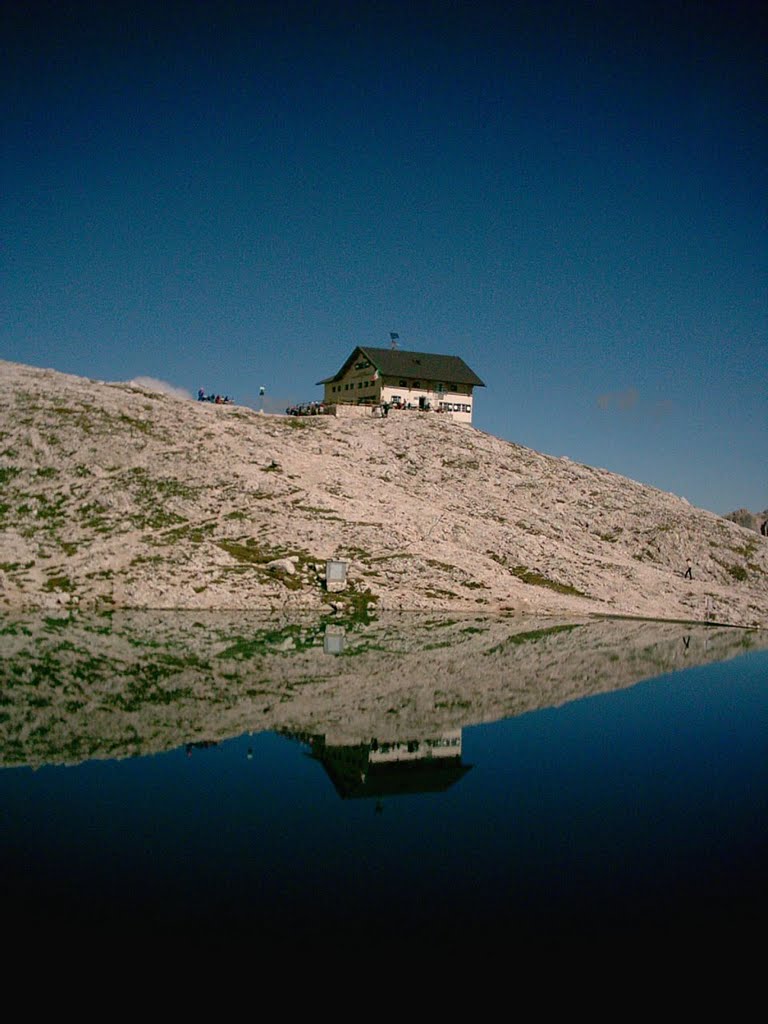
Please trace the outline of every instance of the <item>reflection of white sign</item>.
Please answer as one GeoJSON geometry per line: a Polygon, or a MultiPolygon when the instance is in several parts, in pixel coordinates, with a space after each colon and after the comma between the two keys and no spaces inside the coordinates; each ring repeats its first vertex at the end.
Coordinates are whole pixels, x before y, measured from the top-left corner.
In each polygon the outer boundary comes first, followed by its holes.
{"type": "Polygon", "coordinates": [[[324,653],[333,654],[339,654],[343,652],[345,640],[345,633],[343,628],[335,630],[327,626],[324,638],[324,653]]]}

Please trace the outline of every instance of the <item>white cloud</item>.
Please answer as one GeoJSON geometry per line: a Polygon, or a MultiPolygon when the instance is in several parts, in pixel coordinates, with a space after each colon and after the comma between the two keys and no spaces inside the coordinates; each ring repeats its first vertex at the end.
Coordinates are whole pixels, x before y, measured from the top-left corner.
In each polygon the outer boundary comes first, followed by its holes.
{"type": "Polygon", "coordinates": [[[638,402],[638,391],[634,388],[629,388],[622,392],[616,392],[603,394],[597,397],[597,401],[598,407],[604,411],[613,407],[621,411],[629,411],[635,408],[638,402]]]}
{"type": "Polygon", "coordinates": [[[147,390],[157,392],[179,398],[192,400],[192,394],[184,388],[180,388],[163,381],[150,377],[137,377],[132,379],[129,383],[147,390]]]}
{"type": "Polygon", "coordinates": [[[635,412],[639,415],[649,417],[658,423],[674,412],[673,402],[667,399],[659,400],[652,404],[642,403],[637,389],[630,387],[624,391],[604,393],[597,397],[597,407],[603,411],[615,410],[621,413],[628,413],[635,412]]]}

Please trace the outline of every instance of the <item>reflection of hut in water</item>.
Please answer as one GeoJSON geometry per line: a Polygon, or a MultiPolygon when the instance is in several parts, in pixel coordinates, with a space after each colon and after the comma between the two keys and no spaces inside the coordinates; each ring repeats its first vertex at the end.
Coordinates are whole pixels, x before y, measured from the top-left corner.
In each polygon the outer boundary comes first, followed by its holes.
{"type": "Polygon", "coordinates": [[[377,798],[433,792],[444,792],[461,779],[473,766],[462,763],[461,730],[455,730],[434,738],[389,742],[372,741],[345,745],[329,743],[326,736],[309,734],[281,733],[310,747],[310,756],[322,764],[341,799],[377,798]]]}
{"type": "Polygon", "coordinates": [[[218,741],[210,740],[205,741],[196,741],[187,743],[185,748],[188,757],[191,757],[193,750],[198,749],[206,749],[218,746],[218,741]]]}

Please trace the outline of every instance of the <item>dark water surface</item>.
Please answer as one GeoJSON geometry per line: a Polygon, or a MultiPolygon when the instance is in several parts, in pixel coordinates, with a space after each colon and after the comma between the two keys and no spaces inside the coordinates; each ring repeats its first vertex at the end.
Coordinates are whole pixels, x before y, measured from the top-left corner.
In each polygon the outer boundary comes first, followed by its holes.
{"type": "Polygon", "coordinates": [[[433,620],[405,644],[396,627],[297,629],[205,622],[204,650],[181,664],[165,640],[135,641],[146,624],[105,628],[44,620],[4,624],[0,877],[4,925],[13,936],[57,934],[230,938],[258,935],[291,942],[312,936],[365,936],[364,941],[472,942],[489,933],[546,941],[702,934],[710,929],[742,931],[765,920],[768,841],[768,653],[763,639],[708,627],[533,624],[488,627],[479,619],[440,626],[433,620]],[[130,639],[108,660],[98,646],[130,639]]]}

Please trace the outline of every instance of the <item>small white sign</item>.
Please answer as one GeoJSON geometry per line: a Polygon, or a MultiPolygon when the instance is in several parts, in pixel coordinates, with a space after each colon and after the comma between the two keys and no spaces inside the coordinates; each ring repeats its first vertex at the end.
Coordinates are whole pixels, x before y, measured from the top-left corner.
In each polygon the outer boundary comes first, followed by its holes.
{"type": "Polygon", "coordinates": [[[343,583],[346,581],[347,563],[342,561],[328,560],[326,564],[326,581],[330,583],[343,583]]]}

